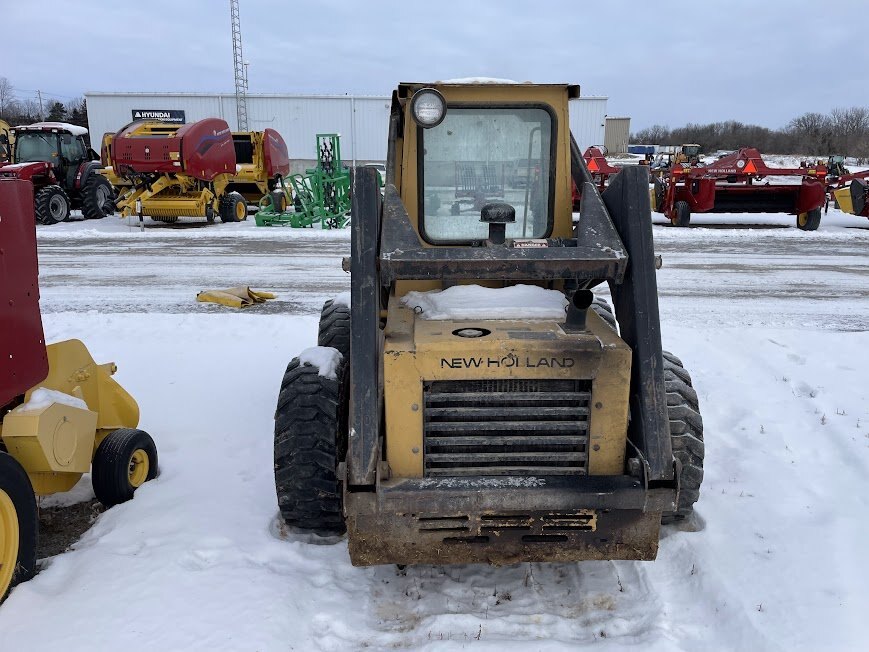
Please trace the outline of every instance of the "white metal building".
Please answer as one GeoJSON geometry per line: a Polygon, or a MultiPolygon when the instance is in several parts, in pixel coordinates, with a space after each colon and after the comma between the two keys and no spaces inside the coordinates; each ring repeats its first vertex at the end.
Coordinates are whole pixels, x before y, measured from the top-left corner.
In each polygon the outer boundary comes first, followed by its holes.
{"type": "MultiPolygon", "coordinates": [[[[342,158],[346,161],[381,161],[385,159],[386,140],[390,101],[388,97],[285,95],[247,95],[248,125],[251,130],[276,129],[286,141],[291,159],[316,159],[315,137],[317,133],[341,133],[342,158]]],[[[188,123],[210,117],[217,117],[226,120],[232,130],[237,130],[235,94],[124,93],[95,93],[86,93],[89,128],[92,143],[98,146],[104,133],[117,131],[132,120],[133,110],[184,111],[184,120],[188,123]]]]}
{"type": "MultiPolygon", "coordinates": [[[[278,131],[287,143],[291,159],[302,161],[316,159],[315,138],[316,133],[341,133],[342,159],[347,162],[360,161],[385,161],[390,99],[386,96],[250,94],[247,98],[249,128],[253,130],[272,128],[278,131]]],[[[98,150],[104,133],[117,131],[133,120],[133,110],[184,111],[184,119],[187,123],[210,117],[218,117],[226,120],[232,130],[236,130],[236,107],[234,94],[89,92],[85,94],[87,102],[89,127],[92,145],[98,150]]],[[[570,125],[580,148],[603,143],[607,97],[587,97],[570,101],[570,125]]]]}
{"type": "Polygon", "coordinates": [[[587,96],[570,101],[569,105],[571,130],[581,151],[590,146],[603,144],[605,136],[605,123],[608,97],[587,96]]]}

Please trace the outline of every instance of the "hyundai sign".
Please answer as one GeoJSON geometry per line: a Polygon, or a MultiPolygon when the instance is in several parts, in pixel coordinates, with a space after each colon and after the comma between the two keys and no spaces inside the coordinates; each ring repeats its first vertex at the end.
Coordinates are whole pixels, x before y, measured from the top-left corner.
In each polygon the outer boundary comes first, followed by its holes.
{"type": "Polygon", "coordinates": [[[146,120],[154,120],[166,123],[181,124],[185,123],[185,110],[158,110],[148,109],[146,110],[132,110],[132,115],[133,121],[146,120]]]}

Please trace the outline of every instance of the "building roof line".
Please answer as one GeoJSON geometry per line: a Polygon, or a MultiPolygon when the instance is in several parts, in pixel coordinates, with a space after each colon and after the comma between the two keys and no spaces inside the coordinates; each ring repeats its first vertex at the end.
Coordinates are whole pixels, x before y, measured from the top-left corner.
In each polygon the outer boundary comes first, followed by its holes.
{"type": "MultiPolygon", "coordinates": [[[[213,93],[195,92],[152,92],[102,91],[86,91],[84,97],[147,97],[169,98],[171,97],[210,98],[216,97],[234,99],[234,93],[217,92],[213,93]]],[[[387,95],[342,94],[303,94],[281,93],[248,93],[246,97],[252,97],[286,99],[369,99],[389,101],[392,97],[387,95]]],[[[576,99],[583,100],[608,100],[609,96],[589,95],[583,95],[576,99]]]]}
{"type": "MultiPolygon", "coordinates": [[[[176,92],[118,92],[88,91],[84,93],[85,97],[202,97],[209,98],[218,97],[235,98],[234,93],[208,93],[176,92]]],[[[391,97],[387,95],[356,95],[346,94],[342,95],[332,94],[290,94],[268,93],[248,93],[248,97],[307,99],[372,99],[389,101],[391,97]]]]}

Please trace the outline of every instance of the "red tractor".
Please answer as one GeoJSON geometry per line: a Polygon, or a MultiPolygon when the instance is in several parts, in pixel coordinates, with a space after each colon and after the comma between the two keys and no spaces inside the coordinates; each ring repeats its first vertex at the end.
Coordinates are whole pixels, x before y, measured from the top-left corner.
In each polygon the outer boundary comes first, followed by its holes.
{"type": "Polygon", "coordinates": [[[88,133],[85,128],[65,123],[53,122],[42,122],[10,129],[13,139],[10,163],[0,163],[0,178],[15,178],[32,181],[34,191],[35,220],[42,224],[53,224],[67,220],[72,209],[80,209],[85,219],[98,219],[114,212],[114,190],[110,182],[97,172],[101,167],[99,155],[86,144],[85,137],[88,133]]]}

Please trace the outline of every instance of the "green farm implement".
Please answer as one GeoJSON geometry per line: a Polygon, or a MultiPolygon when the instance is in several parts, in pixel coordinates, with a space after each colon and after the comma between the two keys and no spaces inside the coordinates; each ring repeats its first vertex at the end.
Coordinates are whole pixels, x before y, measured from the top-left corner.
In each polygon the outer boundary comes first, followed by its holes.
{"type": "Polygon", "coordinates": [[[322,229],[343,228],[349,223],[349,172],[342,164],[340,150],[340,137],[336,134],[318,134],[316,138],[317,144],[317,168],[306,169],[306,174],[296,174],[289,177],[289,186],[283,178],[272,192],[259,201],[260,208],[255,217],[257,226],[290,226],[296,228],[314,227],[318,223],[322,229]]]}

